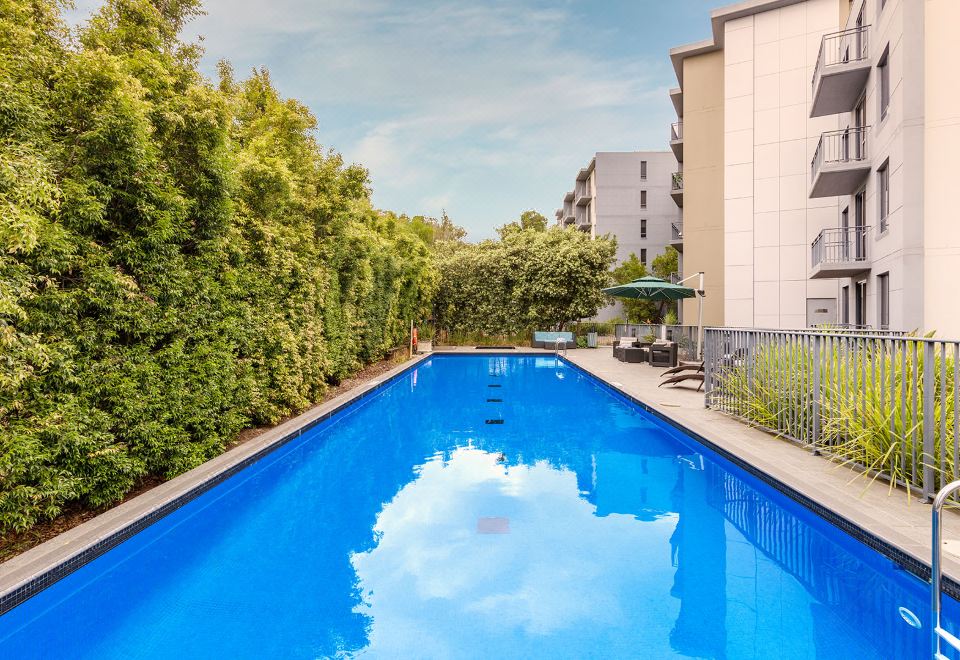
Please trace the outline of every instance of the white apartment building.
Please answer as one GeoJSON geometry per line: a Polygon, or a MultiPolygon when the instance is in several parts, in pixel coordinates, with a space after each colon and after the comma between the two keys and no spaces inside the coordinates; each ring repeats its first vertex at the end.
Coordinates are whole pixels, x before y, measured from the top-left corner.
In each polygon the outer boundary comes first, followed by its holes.
{"type": "MultiPolygon", "coordinates": [[[[649,267],[655,257],[663,253],[667,246],[673,246],[682,252],[682,227],[679,210],[671,195],[671,178],[678,165],[672,151],[648,152],[598,152],[578,174],[573,189],[564,196],[562,207],[555,212],[559,226],[573,226],[596,237],[610,234],[617,238],[617,263],[626,260],[632,252],[649,267]]],[[[619,305],[612,305],[599,313],[596,320],[607,320],[623,315],[619,305]]]]}
{"type": "Polygon", "coordinates": [[[960,269],[960,232],[950,200],[950,170],[960,144],[960,90],[949,80],[960,80],[949,68],[950,26],[960,23],[960,3],[952,0],[751,0],[712,11],[712,39],[670,50],[680,87],[670,93],[686,130],[680,135],[687,177],[681,193],[686,199],[686,271],[705,270],[710,301],[710,280],[724,303],[707,306],[707,323],[734,326],[793,328],[819,323],[841,323],[898,329],[937,330],[941,336],[960,336],[960,314],[947,301],[947,283],[960,269]]]}

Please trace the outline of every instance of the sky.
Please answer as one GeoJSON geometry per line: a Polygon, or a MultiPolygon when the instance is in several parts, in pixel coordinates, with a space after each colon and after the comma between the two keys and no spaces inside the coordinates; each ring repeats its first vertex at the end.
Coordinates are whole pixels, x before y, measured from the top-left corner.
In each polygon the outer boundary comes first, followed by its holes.
{"type": "MultiPolygon", "coordinates": [[[[443,210],[475,240],[495,236],[495,227],[516,219],[526,209],[537,209],[551,220],[578,172],[597,151],[667,150],[669,125],[676,120],[667,90],[677,84],[667,53],[671,47],[710,37],[709,12],[722,0],[574,0],[547,2],[532,0],[481,1],[470,0],[206,0],[205,14],[186,26],[184,39],[204,44],[203,71],[213,80],[217,61],[230,60],[239,78],[255,67],[266,66],[282,95],[302,100],[318,118],[318,141],[371,171],[374,205],[400,213],[439,216],[443,210]]],[[[101,4],[101,0],[77,0],[67,17],[80,24],[101,4]]]]}

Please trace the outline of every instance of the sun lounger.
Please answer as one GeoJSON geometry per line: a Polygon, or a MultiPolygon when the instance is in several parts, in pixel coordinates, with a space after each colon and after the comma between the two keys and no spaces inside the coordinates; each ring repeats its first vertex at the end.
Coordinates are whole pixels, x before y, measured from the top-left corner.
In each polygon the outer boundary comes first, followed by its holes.
{"type": "Polygon", "coordinates": [[[700,372],[695,373],[683,373],[671,376],[663,380],[657,387],[661,387],[666,384],[675,385],[689,380],[698,382],[697,392],[702,389],[704,382],[704,374],[700,372]]]}

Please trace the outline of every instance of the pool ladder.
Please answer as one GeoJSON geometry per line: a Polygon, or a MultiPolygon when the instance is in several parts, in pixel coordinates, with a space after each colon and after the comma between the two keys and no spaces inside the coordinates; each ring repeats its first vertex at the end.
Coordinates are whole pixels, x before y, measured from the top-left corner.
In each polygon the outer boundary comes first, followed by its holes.
{"type": "Polygon", "coordinates": [[[557,338],[555,341],[555,357],[562,355],[566,358],[567,352],[567,340],[562,338],[557,338]]]}
{"type": "Polygon", "coordinates": [[[942,509],[947,500],[951,495],[960,490],[960,479],[946,485],[938,492],[933,502],[932,511],[931,602],[931,643],[934,660],[949,660],[941,651],[944,642],[960,653],[960,638],[942,628],[941,623],[941,592],[942,570],[941,564],[942,542],[942,509]]]}

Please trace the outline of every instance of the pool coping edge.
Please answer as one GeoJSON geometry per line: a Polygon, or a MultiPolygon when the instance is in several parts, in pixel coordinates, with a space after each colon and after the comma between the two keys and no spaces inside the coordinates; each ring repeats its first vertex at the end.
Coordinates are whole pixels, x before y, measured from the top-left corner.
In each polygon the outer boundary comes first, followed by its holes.
{"type": "Polygon", "coordinates": [[[196,467],[139,495],[0,564],[0,617],[37,594],[247,467],[331,417],[385,387],[432,356],[432,352],[419,355],[376,377],[272,428],[243,444],[228,450],[196,467]]]}

